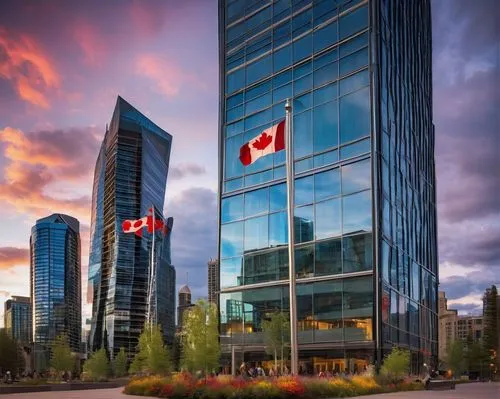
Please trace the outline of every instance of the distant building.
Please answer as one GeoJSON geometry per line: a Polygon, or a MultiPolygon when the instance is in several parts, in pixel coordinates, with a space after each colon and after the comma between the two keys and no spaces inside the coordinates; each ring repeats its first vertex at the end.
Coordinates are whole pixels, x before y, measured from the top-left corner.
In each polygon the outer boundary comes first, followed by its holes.
{"type": "MultiPolygon", "coordinates": [[[[150,268],[152,235],[145,231],[141,237],[123,232],[121,227],[124,220],[135,220],[146,216],[153,205],[159,212],[163,211],[172,140],[172,136],[155,124],[125,100],[118,96],[110,125],[105,134],[97,160],[94,174],[87,300],[92,303],[92,318],[88,350],[93,351],[103,347],[108,349],[113,358],[123,346],[130,355],[135,352],[146,318],[148,303],[148,275],[150,268]]],[[[158,233],[155,245],[157,275],[156,300],[152,300],[156,308],[152,310],[163,330],[165,341],[173,340],[175,325],[175,272],[170,263],[170,238],[158,233]]]]}
{"type": "Polygon", "coordinates": [[[178,326],[179,329],[182,328],[183,318],[184,313],[189,307],[193,306],[193,305],[191,301],[191,293],[190,288],[186,285],[185,285],[180,288],[178,295],[178,306],[177,310],[178,314],[177,318],[178,326]]]}
{"type": "Polygon", "coordinates": [[[35,357],[34,369],[41,371],[47,367],[48,363],[49,347],[57,336],[63,334],[67,336],[71,350],[76,353],[80,352],[81,334],[81,249],[79,229],[79,221],[71,216],[60,214],[54,214],[38,220],[31,230],[30,247],[30,261],[33,338],[35,357]]]}
{"type": "Polygon", "coordinates": [[[12,296],[12,298],[7,300],[4,305],[4,325],[6,333],[12,338],[25,345],[29,345],[32,340],[32,322],[31,299],[30,297],[16,296],[12,296]]]}
{"type": "Polygon", "coordinates": [[[447,300],[445,292],[441,291],[439,293],[439,327],[438,332],[439,336],[439,359],[445,359],[447,347],[452,341],[459,340],[465,342],[470,339],[475,342],[482,340],[484,328],[483,316],[469,315],[459,316],[457,310],[452,309],[448,309],[447,300]]]}
{"type": "Polygon", "coordinates": [[[217,259],[210,259],[208,262],[208,302],[218,305],[218,293],[220,290],[220,282],[219,263],[217,259]]]}

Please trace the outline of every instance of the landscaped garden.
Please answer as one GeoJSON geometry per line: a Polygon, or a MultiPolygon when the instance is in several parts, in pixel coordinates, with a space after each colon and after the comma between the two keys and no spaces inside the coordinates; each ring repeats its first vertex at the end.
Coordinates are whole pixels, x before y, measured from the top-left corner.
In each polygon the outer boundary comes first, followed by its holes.
{"type": "Polygon", "coordinates": [[[423,384],[409,381],[404,381],[382,385],[373,377],[365,376],[354,376],[350,378],[335,377],[331,378],[318,378],[296,377],[287,376],[274,378],[246,379],[223,376],[197,379],[187,373],[181,373],[168,377],[151,376],[132,380],[125,388],[124,392],[131,395],[150,396],[175,399],[185,398],[208,399],[224,399],[228,398],[249,399],[257,398],[268,399],[311,398],[338,398],[381,393],[423,389],[423,384]]]}

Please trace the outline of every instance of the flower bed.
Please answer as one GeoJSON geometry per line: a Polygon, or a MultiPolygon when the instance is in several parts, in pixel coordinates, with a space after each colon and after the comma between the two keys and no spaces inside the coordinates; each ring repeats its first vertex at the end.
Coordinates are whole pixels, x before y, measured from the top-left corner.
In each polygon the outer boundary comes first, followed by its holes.
{"type": "Polygon", "coordinates": [[[275,399],[311,398],[338,398],[381,393],[424,389],[421,383],[406,382],[384,386],[379,385],[373,377],[355,376],[351,378],[331,378],[327,379],[291,377],[267,378],[248,380],[226,376],[197,380],[188,374],[181,373],[170,377],[162,377],[154,376],[132,380],[125,388],[124,392],[131,395],[150,396],[173,399],[189,398],[202,399],[275,399]]]}

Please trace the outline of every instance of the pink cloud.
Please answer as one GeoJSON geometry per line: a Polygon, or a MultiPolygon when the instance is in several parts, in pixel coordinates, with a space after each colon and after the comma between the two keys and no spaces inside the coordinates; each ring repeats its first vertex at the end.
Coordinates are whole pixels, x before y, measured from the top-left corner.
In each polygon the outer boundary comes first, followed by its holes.
{"type": "Polygon", "coordinates": [[[25,101],[42,108],[50,108],[50,105],[47,94],[60,88],[61,83],[61,79],[52,62],[48,56],[31,36],[24,34],[17,39],[8,38],[8,31],[0,26],[0,48],[3,48],[6,56],[4,61],[0,65],[0,77],[10,80],[13,84],[20,98],[25,101]]]}
{"type": "Polygon", "coordinates": [[[149,54],[143,54],[136,59],[136,73],[147,78],[154,83],[154,90],[169,98],[177,96],[182,86],[190,86],[199,89],[203,89],[206,87],[205,83],[198,78],[195,74],[186,71],[182,68],[171,61],[165,59],[157,55],[149,54]]]}
{"type": "Polygon", "coordinates": [[[74,37],[83,52],[85,61],[88,65],[95,66],[101,66],[107,53],[107,47],[103,38],[96,29],[86,22],[79,22],[75,24],[74,37]]]}

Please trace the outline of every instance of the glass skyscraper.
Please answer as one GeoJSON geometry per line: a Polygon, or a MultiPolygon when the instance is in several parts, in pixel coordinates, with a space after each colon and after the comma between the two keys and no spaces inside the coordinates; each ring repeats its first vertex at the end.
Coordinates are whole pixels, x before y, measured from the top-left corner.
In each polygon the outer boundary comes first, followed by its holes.
{"type": "MultiPolygon", "coordinates": [[[[122,233],[122,222],[127,219],[138,219],[148,214],[149,209],[153,206],[158,210],[163,210],[171,146],[172,136],[157,126],[122,98],[118,97],[110,125],[106,132],[96,164],[93,188],[88,290],[88,300],[92,301],[92,316],[89,342],[91,352],[104,346],[112,357],[123,347],[130,354],[135,353],[139,336],[144,326],[147,307],[147,284],[150,259],[151,235],[145,232],[143,237],[122,233]]],[[[155,247],[156,261],[158,267],[156,292],[158,322],[163,330],[167,342],[173,341],[175,326],[175,271],[170,262],[170,237],[158,234],[155,247]]]]}
{"type": "Polygon", "coordinates": [[[31,299],[30,297],[12,296],[12,298],[7,300],[4,305],[4,327],[8,335],[15,340],[25,345],[29,345],[32,341],[32,322],[31,299]]]}
{"type": "Polygon", "coordinates": [[[396,345],[411,350],[413,371],[437,359],[437,256],[434,155],[434,128],[432,122],[431,32],[430,1],[413,2],[384,0],[219,0],[220,72],[220,219],[219,242],[220,276],[220,328],[225,362],[261,362],[268,367],[261,322],[277,311],[289,311],[285,161],[285,151],[264,157],[246,168],[238,161],[240,146],[285,117],[285,99],[292,98],[295,172],[295,244],[299,362],[301,372],[338,371],[360,371],[370,364],[377,364],[396,345]]]}
{"type": "Polygon", "coordinates": [[[79,354],[81,337],[81,252],[79,226],[79,221],[71,216],[60,214],[53,214],[38,220],[31,230],[30,245],[30,260],[33,342],[35,346],[35,369],[41,371],[48,366],[49,349],[55,338],[62,334],[66,334],[71,350],[79,354]]]}

